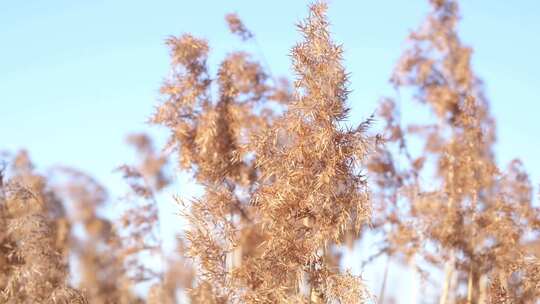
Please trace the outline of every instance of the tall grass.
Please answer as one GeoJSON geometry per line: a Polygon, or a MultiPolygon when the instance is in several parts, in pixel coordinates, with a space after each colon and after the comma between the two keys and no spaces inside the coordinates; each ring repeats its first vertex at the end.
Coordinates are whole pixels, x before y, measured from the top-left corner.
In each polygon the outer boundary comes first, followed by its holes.
{"type": "MultiPolygon", "coordinates": [[[[501,170],[494,160],[495,125],[481,81],[471,67],[472,48],[463,44],[458,35],[459,12],[456,0],[429,0],[432,8],[421,27],[413,31],[390,80],[399,97],[403,91],[413,96],[411,101],[397,103],[394,97],[382,97],[377,114],[357,126],[347,127],[349,80],[343,61],[343,48],[332,39],[325,3],[310,4],[308,15],[297,27],[303,39],[291,49],[293,80],[279,79],[249,53],[240,51],[229,54],[219,64],[215,76],[208,65],[209,43],[188,33],[165,41],[170,50],[171,70],[161,89],[162,98],[149,122],[166,127],[170,134],[166,148],[157,151],[148,135],[134,134],[127,139],[138,155],[136,163],[118,167],[130,190],[122,201],[121,215],[110,219],[103,211],[112,208],[106,188],[85,173],[69,168],[57,168],[44,175],[35,170],[26,151],[5,155],[0,177],[0,303],[391,303],[386,284],[389,274],[387,267],[379,297],[369,290],[361,277],[342,267],[340,249],[376,231],[385,237],[379,254],[408,265],[415,278],[434,285],[438,295],[419,298],[425,303],[537,303],[540,298],[540,262],[531,245],[538,237],[540,211],[532,205],[533,188],[522,163],[517,159],[501,170]],[[203,195],[188,201],[176,199],[188,228],[178,239],[178,250],[171,256],[163,252],[157,194],[169,184],[176,169],[190,174],[203,190],[203,195]],[[431,113],[431,119],[408,124],[401,118],[402,107],[422,107],[431,113]],[[373,121],[383,121],[383,130],[375,130],[373,121]]],[[[247,43],[257,39],[235,13],[225,16],[231,33],[247,43]]]]}

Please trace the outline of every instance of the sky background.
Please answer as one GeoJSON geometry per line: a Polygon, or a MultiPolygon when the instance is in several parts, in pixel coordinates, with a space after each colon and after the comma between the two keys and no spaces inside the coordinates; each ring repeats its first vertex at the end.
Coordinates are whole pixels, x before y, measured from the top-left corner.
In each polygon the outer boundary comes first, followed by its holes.
{"type": "MultiPolygon", "coordinates": [[[[159,0],[155,1],[118,0],[68,1],[5,1],[0,2],[0,150],[16,151],[22,148],[28,149],[39,170],[45,170],[55,165],[64,165],[78,168],[91,174],[108,187],[113,197],[121,196],[125,188],[114,168],[133,159],[133,154],[125,142],[125,136],[133,132],[147,131],[154,135],[160,145],[166,136],[165,130],[145,124],[159,99],[159,86],[169,70],[168,50],[164,44],[166,37],[188,32],[208,40],[211,48],[210,63],[217,63],[229,52],[242,48],[253,51],[255,58],[266,60],[274,76],[290,76],[289,50],[300,37],[293,25],[307,14],[307,1],[208,1],[159,0]],[[256,36],[257,44],[244,45],[235,37],[229,34],[223,18],[228,12],[236,12],[256,36]]],[[[540,103],[538,91],[540,82],[540,0],[480,1],[468,0],[461,3],[462,22],[460,26],[463,41],[474,48],[473,65],[476,72],[485,82],[492,113],[497,121],[498,139],[496,150],[498,162],[503,168],[515,156],[523,160],[535,185],[540,184],[540,103]]],[[[428,10],[427,0],[330,1],[329,15],[335,40],[344,44],[346,66],[352,77],[349,103],[352,108],[351,122],[361,121],[375,111],[380,96],[393,94],[388,79],[404,45],[407,34],[419,25],[428,10]]],[[[164,233],[171,234],[181,224],[169,195],[160,202],[164,233]]],[[[187,178],[181,177],[172,192],[187,197],[197,192],[187,178]]],[[[349,255],[346,262],[358,268],[356,255],[349,255]]],[[[381,274],[376,271],[367,278],[375,282],[381,274]]]]}

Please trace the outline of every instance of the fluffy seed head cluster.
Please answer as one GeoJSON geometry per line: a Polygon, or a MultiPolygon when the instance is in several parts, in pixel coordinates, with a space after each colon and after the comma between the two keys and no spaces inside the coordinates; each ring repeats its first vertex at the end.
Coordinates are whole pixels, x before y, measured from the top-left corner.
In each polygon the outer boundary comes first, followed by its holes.
{"type": "Polygon", "coordinates": [[[393,84],[398,88],[410,89],[417,100],[435,114],[436,120],[432,124],[402,126],[396,104],[390,100],[383,102],[381,114],[387,124],[389,146],[395,143],[394,148],[387,147],[374,157],[370,167],[377,179],[384,207],[390,205],[380,223],[381,227],[391,222],[388,251],[403,253],[410,258],[417,255],[436,265],[446,262],[446,276],[441,293],[440,303],[455,300],[470,303],[484,303],[489,299],[494,303],[507,303],[497,300],[502,290],[511,303],[528,303],[538,297],[539,284],[534,272],[538,267],[538,258],[529,256],[525,246],[527,242],[526,236],[538,231],[539,211],[532,207],[532,194],[530,182],[519,161],[513,161],[504,173],[496,167],[493,151],[495,128],[480,81],[471,69],[471,48],[462,45],[455,28],[459,19],[457,2],[450,0],[433,0],[432,10],[424,25],[410,36],[411,46],[403,55],[392,79],[393,84]],[[419,136],[424,144],[419,155],[413,155],[407,143],[419,136]],[[396,162],[401,160],[409,165],[404,168],[396,162]],[[430,184],[426,180],[438,181],[430,184]],[[398,156],[391,151],[399,151],[398,156]]]}
{"type": "Polygon", "coordinates": [[[0,210],[2,229],[0,233],[0,268],[3,272],[0,276],[0,302],[5,303],[87,303],[82,294],[68,285],[67,277],[68,273],[64,252],[67,238],[62,205],[54,195],[47,187],[45,178],[33,172],[33,166],[26,152],[22,151],[13,158],[9,176],[3,175],[7,172],[2,170],[0,177],[0,210]]]}
{"type": "Polygon", "coordinates": [[[297,76],[294,96],[287,112],[257,139],[257,167],[261,173],[258,190],[255,194],[253,203],[258,209],[258,213],[264,231],[269,236],[261,245],[262,254],[251,262],[257,269],[253,274],[255,281],[259,284],[256,298],[263,298],[270,302],[283,301],[295,292],[302,276],[306,276],[311,294],[317,292],[327,301],[336,295],[342,303],[350,301],[340,297],[343,291],[357,291],[355,295],[346,297],[355,303],[362,298],[361,284],[358,279],[345,279],[327,260],[327,251],[331,249],[331,245],[341,243],[345,233],[351,227],[357,229],[369,219],[369,198],[364,178],[359,172],[359,165],[368,151],[368,139],[361,129],[343,130],[340,124],[347,116],[347,76],[342,64],[342,48],[331,41],[325,14],[326,5],[320,3],[310,6],[309,17],[298,26],[305,39],[292,49],[293,66],[297,76]],[[328,294],[327,289],[335,290],[328,294]]]}
{"type": "MultiPolygon", "coordinates": [[[[332,245],[341,242],[347,230],[360,227],[367,219],[369,212],[368,194],[363,176],[359,174],[359,163],[366,157],[368,140],[360,130],[343,130],[339,124],[346,118],[347,77],[341,62],[342,49],[331,41],[323,3],[310,7],[310,16],[298,27],[306,40],[293,48],[294,68],[298,76],[292,97],[287,87],[270,81],[259,64],[250,60],[247,54],[238,52],[230,55],[221,63],[216,80],[210,80],[205,65],[208,47],[204,41],[188,36],[171,39],[174,76],[162,87],[167,99],[158,109],[153,121],[167,126],[172,130],[171,145],[178,147],[182,167],[192,169],[198,182],[205,186],[205,195],[192,202],[188,216],[191,226],[187,234],[190,255],[196,258],[200,266],[201,281],[192,294],[201,301],[258,303],[307,301],[318,294],[321,299],[338,299],[347,303],[357,303],[363,295],[361,282],[350,275],[341,275],[338,268],[328,262],[332,245]],[[284,115],[277,118],[274,109],[281,104],[288,107],[284,115]],[[217,96],[212,96],[210,88],[214,84],[218,86],[217,96]],[[302,286],[310,286],[310,294],[301,293],[302,286]]],[[[235,15],[227,15],[231,31],[247,38],[249,32],[235,15]]]]}

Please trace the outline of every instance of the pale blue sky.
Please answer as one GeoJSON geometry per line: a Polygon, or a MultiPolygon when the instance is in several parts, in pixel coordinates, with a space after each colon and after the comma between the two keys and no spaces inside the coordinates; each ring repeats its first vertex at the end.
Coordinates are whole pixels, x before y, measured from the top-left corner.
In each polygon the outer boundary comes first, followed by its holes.
{"type": "MultiPolygon", "coordinates": [[[[275,75],[289,75],[289,49],[300,38],[293,25],[306,14],[306,1],[208,1],[158,0],[154,1],[112,0],[74,1],[0,0],[0,149],[15,150],[26,147],[40,169],[60,164],[76,167],[88,172],[110,187],[114,195],[121,195],[119,177],[111,172],[113,168],[130,159],[131,154],[124,142],[125,135],[134,131],[150,130],[163,140],[164,130],[144,125],[159,97],[158,89],[168,70],[168,51],[163,42],[167,36],[189,32],[208,39],[212,50],[211,61],[216,63],[227,53],[242,46],[239,40],[229,34],[222,17],[229,12],[237,12],[246,24],[256,35],[259,47],[248,46],[260,59],[263,55],[275,75]]],[[[474,47],[473,63],[478,75],[485,80],[487,93],[498,124],[497,158],[504,167],[513,157],[522,158],[536,186],[540,183],[540,145],[537,138],[540,133],[540,103],[538,91],[540,82],[540,0],[502,1],[467,0],[461,4],[463,19],[461,30],[463,40],[474,47]]],[[[428,8],[426,0],[402,0],[356,1],[330,0],[330,16],[336,41],[344,43],[346,66],[352,74],[350,103],[353,109],[351,121],[359,121],[373,112],[381,95],[391,93],[387,80],[399,55],[408,32],[419,25],[428,8]]],[[[183,181],[174,191],[181,194],[192,193],[192,187],[183,181]]],[[[177,221],[171,216],[165,226],[173,227],[177,221]]],[[[166,215],[172,213],[175,207],[164,207],[166,215]]]]}

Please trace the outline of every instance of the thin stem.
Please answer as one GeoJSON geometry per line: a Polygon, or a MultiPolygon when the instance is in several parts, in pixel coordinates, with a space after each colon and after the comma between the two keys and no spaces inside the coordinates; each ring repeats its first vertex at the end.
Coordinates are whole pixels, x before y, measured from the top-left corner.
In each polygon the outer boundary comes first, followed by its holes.
{"type": "Polygon", "coordinates": [[[467,304],[471,304],[472,302],[473,290],[472,292],[473,282],[473,276],[472,269],[473,271],[472,262],[469,269],[468,280],[468,287],[467,300],[467,304]]]}
{"type": "Polygon", "coordinates": [[[447,302],[449,292],[450,288],[450,283],[452,278],[454,267],[454,254],[453,250],[450,254],[450,260],[446,262],[445,267],[445,279],[443,283],[443,290],[440,297],[439,304],[446,304],[447,302]]]}
{"type": "Polygon", "coordinates": [[[384,297],[386,285],[388,274],[389,264],[390,260],[390,256],[388,256],[387,259],[385,266],[384,274],[383,276],[383,280],[379,295],[379,303],[384,303],[384,297]]]}
{"type": "Polygon", "coordinates": [[[412,275],[411,281],[412,281],[411,303],[417,303],[417,294],[419,286],[418,285],[418,268],[415,261],[415,256],[413,255],[410,260],[409,262],[410,266],[412,269],[411,275],[412,275]]]}

